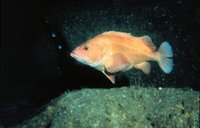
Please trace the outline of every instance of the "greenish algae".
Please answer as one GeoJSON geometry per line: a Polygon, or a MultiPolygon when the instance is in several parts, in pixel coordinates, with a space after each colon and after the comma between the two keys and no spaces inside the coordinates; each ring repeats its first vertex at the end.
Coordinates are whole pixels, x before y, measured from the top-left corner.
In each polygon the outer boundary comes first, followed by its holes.
{"type": "Polygon", "coordinates": [[[63,94],[59,97],[53,100],[48,104],[44,107],[44,111],[40,114],[36,116],[29,120],[25,121],[21,124],[15,127],[18,128],[44,128],[48,127],[55,128],[103,128],[107,127],[112,128],[162,128],[171,127],[176,128],[191,127],[195,128],[199,127],[199,92],[188,89],[164,88],[147,87],[147,88],[131,86],[129,87],[116,88],[108,89],[84,89],[77,91],[67,92],[63,94]]]}

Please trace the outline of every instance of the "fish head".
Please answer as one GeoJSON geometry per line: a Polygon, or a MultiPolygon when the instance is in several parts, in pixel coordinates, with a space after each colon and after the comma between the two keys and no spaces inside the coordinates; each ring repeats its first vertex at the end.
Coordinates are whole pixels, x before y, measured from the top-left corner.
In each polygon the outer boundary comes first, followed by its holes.
{"type": "Polygon", "coordinates": [[[106,48],[104,43],[100,41],[96,40],[90,40],[85,43],[84,43],[77,47],[70,53],[71,57],[75,58],[78,61],[84,64],[88,65],[92,67],[95,67],[99,65],[102,61],[106,53],[106,48]]]}

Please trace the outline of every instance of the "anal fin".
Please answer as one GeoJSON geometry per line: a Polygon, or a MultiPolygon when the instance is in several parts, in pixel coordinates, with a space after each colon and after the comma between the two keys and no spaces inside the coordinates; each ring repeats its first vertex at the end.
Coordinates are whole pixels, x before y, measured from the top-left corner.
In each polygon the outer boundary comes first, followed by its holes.
{"type": "Polygon", "coordinates": [[[135,67],[138,69],[142,70],[145,74],[149,74],[151,70],[151,64],[148,62],[144,62],[137,64],[135,67]]]}

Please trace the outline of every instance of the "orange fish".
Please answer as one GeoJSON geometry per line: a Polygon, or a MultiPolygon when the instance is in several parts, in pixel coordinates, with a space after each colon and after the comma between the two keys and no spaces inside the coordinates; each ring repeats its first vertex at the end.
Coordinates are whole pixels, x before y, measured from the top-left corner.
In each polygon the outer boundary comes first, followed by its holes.
{"type": "Polygon", "coordinates": [[[172,58],[173,56],[173,52],[171,47],[169,43],[165,41],[161,45],[157,51],[155,46],[152,42],[151,38],[147,35],[140,37],[135,37],[128,33],[121,32],[109,31],[98,35],[82,44],[73,50],[70,55],[77,60],[82,63],[90,66],[100,71],[114,84],[115,82],[115,73],[122,71],[126,71],[134,67],[134,68],[142,70],[145,74],[149,74],[151,69],[151,64],[147,61],[156,61],[165,73],[170,73],[173,68],[173,62],[172,58]]]}

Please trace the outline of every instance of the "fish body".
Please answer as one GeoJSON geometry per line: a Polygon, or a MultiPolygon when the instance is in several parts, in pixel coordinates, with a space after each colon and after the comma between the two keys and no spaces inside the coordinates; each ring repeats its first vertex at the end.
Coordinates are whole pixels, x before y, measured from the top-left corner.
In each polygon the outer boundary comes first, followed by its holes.
{"type": "Polygon", "coordinates": [[[142,70],[145,74],[149,74],[151,70],[151,64],[147,61],[157,61],[160,66],[162,70],[166,73],[170,73],[173,68],[173,59],[172,61],[173,53],[172,48],[168,42],[163,42],[158,50],[156,50],[156,46],[152,42],[151,38],[147,35],[140,37],[135,37],[128,33],[123,32],[109,31],[98,35],[82,44],[73,50],[70,55],[77,60],[82,63],[90,66],[100,71],[106,75],[108,79],[110,79],[113,84],[115,83],[115,73],[122,71],[127,71],[134,67],[134,68],[142,70]]]}

